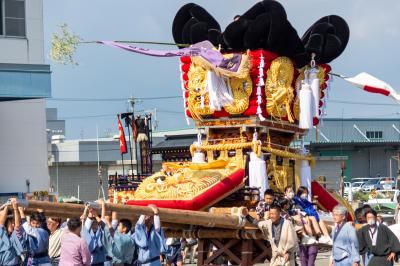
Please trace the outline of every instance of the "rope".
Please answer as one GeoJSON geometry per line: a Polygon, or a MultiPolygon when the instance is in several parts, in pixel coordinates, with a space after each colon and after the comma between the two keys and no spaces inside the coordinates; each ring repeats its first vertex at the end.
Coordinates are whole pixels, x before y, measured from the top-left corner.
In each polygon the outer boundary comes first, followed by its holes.
{"type": "MultiPolygon", "coordinates": [[[[120,43],[124,43],[143,44],[147,44],[162,45],[175,46],[184,47],[188,47],[191,45],[189,44],[184,44],[167,42],[163,42],[147,41],[136,41],[120,40],[116,40],[114,42],[120,43]]],[[[101,43],[100,41],[79,41],[78,44],[92,44],[101,43]]]]}
{"type": "Polygon", "coordinates": [[[217,151],[234,150],[239,149],[248,148],[252,147],[253,143],[251,142],[248,142],[244,143],[236,143],[226,144],[206,145],[200,145],[202,146],[192,145],[190,147],[190,151],[193,157],[194,152],[196,149],[200,149],[206,151],[217,151]]]}
{"type": "Polygon", "coordinates": [[[277,149],[270,146],[261,146],[261,144],[258,140],[254,142],[234,143],[225,144],[207,145],[200,145],[202,146],[194,145],[190,145],[190,151],[193,157],[195,150],[212,151],[221,151],[241,149],[248,148],[252,148],[253,152],[260,156],[262,151],[268,152],[281,157],[287,158],[291,158],[301,160],[305,160],[309,161],[312,166],[315,162],[315,159],[309,155],[304,155],[296,153],[290,152],[291,151],[277,149]]]}
{"type": "Polygon", "coordinates": [[[310,162],[310,165],[314,165],[315,164],[315,160],[312,156],[308,155],[303,155],[286,151],[281,150],[273,148],[269,146],[265,147],[261,147],[262,151],[268,152],[279,156],[281,157],[290,158],[301,160],[306,160],[310,162]]]}

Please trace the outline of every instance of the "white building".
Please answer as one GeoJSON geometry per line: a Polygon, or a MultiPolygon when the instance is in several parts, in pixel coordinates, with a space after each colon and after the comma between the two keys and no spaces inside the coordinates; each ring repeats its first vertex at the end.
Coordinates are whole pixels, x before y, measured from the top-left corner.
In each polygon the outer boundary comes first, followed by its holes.
{"type": "MultiPolygon", "coordinates": [[[[136,167],[137,162],[135,156],[134,147],[133,150],[133,158],[131,163],[129,149],[127,154],[124,155],[124,168],[122,164],[119,145],[119,140],[115,138],[86,139],[74,140],[56,139],[56,135],[52,140],[50,156],[49,167],[52,191],[57,191],[59,196],[64,197],[68,197],[73,196],[85,201],[97,199],[99,194],[99,176],[103,183],[103,188],[107,197],[108,177],[117,173],[119,175],[131,175],[133,165],[133,173],[137,174],[136,167]],[[100,177],[98,174],[98,162],[100,166],[100,177]]],[[[161,168],[161,161],[153,158],[153,169],[157,171],[161,168]]],[[[153,141],[158,141],[158,139],[153,138],[153,141]]],[[[127,139],[127,144],[129,148],[129,142],[127,139]]]]}
{"type": "MultiPolygon", "coordinates": [[[[66,121],[58,118],[58,113],[56,108],[46,108],[47,124],[47,129],[49,141],[48,153],[49,161],[50,184],[51,190],[57,193],[61,197],[69,197],[73,196],[85,201],[97,199],[100,187],[99,182],[99,176],[103,183],[103,188],[107,197],[108,181],[108,176],[117,174],[120,175],[137,174],[137,166],[136,155],[134,145],[132,147],[132,162],[129,147],[127,154],[124,154],[124,164],[122,164],[122,159],[120,153],[119,140],[117,136],[111,137],[99,137],[99,139],[78,139],[70,140],[65,138],[66,121]],[[100,167],[100,177],[98,171],[98,163],[100,167]]],[[[161,166],[161,158],[156,156],[153,160],[153,170],[159,170],[161,166]]],[[[164,135],[159,133],[153,133],[153,145],[164,139],[164,135]]],[[[127,146],[131,145],[127,135],[127,146]]]]}
{"type": "Polygon", "coordinates": [[[0,141],[0,196],[6,196],[10,193],[22,192],[45,191],[49,190],[49,176],[47,164],[47,146],[46,127],[45,98],[51,97],[51,77],[50,66],[44,64],[43,32],[43,0],[0,0],[0,141]]]}

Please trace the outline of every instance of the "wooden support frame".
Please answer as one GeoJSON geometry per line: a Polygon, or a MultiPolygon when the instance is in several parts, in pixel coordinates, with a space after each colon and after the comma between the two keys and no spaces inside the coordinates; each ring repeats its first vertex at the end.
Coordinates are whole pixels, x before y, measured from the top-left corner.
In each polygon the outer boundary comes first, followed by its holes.
{"type": "Polygon", "coordinates": [[[199,239],[198,246],[198,257],[197,266],[205,266],[218,265],[230,263],[232,265],[236,265],[249,266],[258,263],[263,263],[266,259],[270,260],[272,253],[268,241],[261,239],[212,239],[199,239]]]}

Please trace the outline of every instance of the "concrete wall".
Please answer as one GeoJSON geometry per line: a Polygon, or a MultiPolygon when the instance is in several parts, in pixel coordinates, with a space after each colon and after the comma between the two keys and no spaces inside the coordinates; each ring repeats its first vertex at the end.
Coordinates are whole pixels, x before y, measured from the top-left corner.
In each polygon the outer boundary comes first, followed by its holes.
{"type": "Polygon", "coordinates": [[[40,190],[48,190],[49,184],[49,177],[47,165],[47,140],[46,133],[45,102],[44,99],[28,100],[0,102],[0,123],[1,127],[0,134],[0,193],[9,192],[27,192],[26,181],[29,178],[31,191],[40,190]]]}
{"type": "MultiPolygon", "coordinates": [[[[109,141],[103,141],[99,138],[99,153],[100,161],[114,161],[121,160],[120,150],[119,145],[119,140],[109,141]]],[[[97,143],[95,140],[87,141],[84,140],[79,142],[79,158],[81,162],[97,162],[97,143]]],[[[128,153],[124,154],[124,160],[130,160],[129,146],[129,142],[127,140],[128,153]]],[[[134,146],[132,151],[133,155],[133,163],[135,163],[135,153],[134,146]]]]}
{"type": "Polygon", "coordinates": [[[322,157],[316,157],[316,164],[314,168],[312,170],[312,178],[315,179],[320,176],[325,176],[327,184],[326,183],[327,188],[334,189],[338,189],[339,187],[339,178],[341,174],[341,161],[346,158],[344,158],[337,156],[326,156],[322,157]]]}
{"type": "Polygon", "coordinates": [[[5,63],[37,64],[42,64],[44,61],[43,34],[43,0],[25,0],[26,24],[26,38],[0,37],[0,51],[8,51],[0,53],[0,63],[5,63]]]}
{"type": "Polygon", "coordinates": [[[73,140],[62,143],[52,144],[52,148],[51,151],[54,157],[54,161],[57,162],[79,162],[79,140],[73,140]]]}
{"type": "MultiPolygon", "coordinates": [[[[97,174],[97,165],[61,165],[61,163],[58,167],[58,182],[59,196],[73,196],[78,197],[78,185],[79,187],[79,196],[81,200],[86,201],[95,200],[98,198],[99,184],[97,174]]],[[[57,187],[57,165],[55,164],[51,167],[49,167],[49,171],[51,176],[51,185],[56,191],[57,187]]],[[[106,194],[107,192],[107,171],[103,171],[102,177],[103,179],[103,186],[106,194]]]]}
{"type": "MultiPolygon", "coordinates": [[[[66,140],[60,143],[52,143],[52,152],[54,155],[55,161],[62,162],[86,162],[97,162],[97,143],[95,139],[91,140],[66,140]]],[[[105,140],[99,139],[99,156],[100,162],[106,161],[108,162],[113,161],[117,161],[121,160],[120,149],[118,140],[105,140]]],[[[128,153],[124,154],[124,159],[130,163],[130,158],[129,147],[128,149],[128,153]]],[[[136,164],[135,158],[135,154],[134,149],[132,150],[133,156],[133,163],[136,164]]],[[[127,142],[128,148],[129,146],[129,142],[127,142]]]]}
{"type": "Polygon", "coordinates": [[[62,120],[58,119],[58,112],[57,108],[46,108],[46,121],[47,129],[49,130],[48,135],[51,140],[51,136],[56,135],[62,135],[66,136],[65,125],[65,120],[62,120]]]}
{"type": "Polygon", "coordinates": [[[47,129],[49,129],[49,133],[51,136],[54,135],[66,135],[65,128],[65,120],[47,120],[47,129]]]}
{"type": "Polygon", "coordinates": [[[369,177],[370,175],[370,161],[369,163],[370,158],[369,149],[367,148],[365,149],[353,151],[351,153],[350,161],[352,170],[351,171],[350,175],[352,176],[350,177],[369,177]]]}

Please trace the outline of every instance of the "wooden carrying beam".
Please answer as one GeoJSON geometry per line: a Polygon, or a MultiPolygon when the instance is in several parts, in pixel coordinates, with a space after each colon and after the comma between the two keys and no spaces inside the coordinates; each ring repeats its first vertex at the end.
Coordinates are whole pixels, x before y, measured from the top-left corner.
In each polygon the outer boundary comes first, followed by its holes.
{"type": "MultiPolygon", "coordinates": [[[[247,222],[242,217],[228,214],[213,214],[206,212],[170,209],[164,208],[159,208],[159,215],[162,222],[186,225],[195,225],[207,227],[224,228],[255,228],[255,226],[247,222]]],[[[48,216],[58,216],[63,218],[74,217],[79,217],[83,212],[85,207],[84,205],[65,203],[56,203],[33,200],[29,200],[27,210],[31,212],[37,209],[43,209],[48,216]]],[[[106,207],[108,211],[114,211],[118,213],[118,217],[133,220],[137,219],[139,215],[143,214],[146,215],[153,215],[153,212],[151,208],[142,206],[124,205],[106,203],[106,207]]]]}
{"type": "Polygon", "coordinates": [[[263,235],[261,231],[256,229],[245,230],[231,229],[222,229],[200,228],[188,230],[180,229],[175,229],[169,228],[164,230],[167,237],[184,238],[212,239],[263,239],[263,235]]]}

